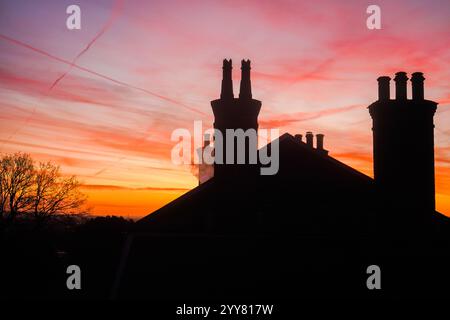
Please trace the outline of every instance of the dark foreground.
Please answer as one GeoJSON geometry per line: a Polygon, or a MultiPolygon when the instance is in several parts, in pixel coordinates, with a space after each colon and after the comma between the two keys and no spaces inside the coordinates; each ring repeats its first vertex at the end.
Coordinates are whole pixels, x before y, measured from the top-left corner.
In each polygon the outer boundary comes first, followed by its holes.
{"type": "Polygon", "coordinates": [[[26,225],[18,225],[3,235],[1,267],[1,299],[150,299],[154,301],[174,301],[183,303],[224,303],[230,301],[250,304],[258,302],[267,304],[309,298],[352,299],[388,299],[419,298],[450,299],[450,266],[448,237],[436,236],[426,238],[418,236],[407,241],[400,239],[391,240],[360,238],[346,238],[344,234],[325,237],[299,237],[287,235],[275,237],[260,235],[209,235],[153,234],[134,232],[134,223],[120,218],[101,218],[69,226],[54,226],[36,230],[26,225]],[[69,290],[65,283],[69,276],[66,272],[69,265],[78,265],[81,270],[81,290],[69,290]],[[381,271],[381,290],[369,290],[366,283],[369,275],[366,268],[371,265],[378,265],[381,271]]]}

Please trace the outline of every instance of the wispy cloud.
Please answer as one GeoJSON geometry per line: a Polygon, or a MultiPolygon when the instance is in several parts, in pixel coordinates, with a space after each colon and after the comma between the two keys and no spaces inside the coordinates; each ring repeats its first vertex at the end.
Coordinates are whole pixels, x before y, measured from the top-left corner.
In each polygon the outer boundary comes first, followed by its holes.
{"type": "Polygon", "coordinates": [[[54,60],[73,67],[111,82],[145,93],[163,100],[170,103],[180,106],[186,109],[204,116],[208,115],[204,112],[199,110],[174,99],[148,90],[131,84],[126,83],[103,74],[84,67],[80,66],[69,61],[58,57],[47,52],[27,44],[21,41],[12,38],[2,34],[0,34],[0,39],[2,39],[23,47],[31,50],[35,52],[43,55],[54,60]]]}
{"type": "Polygon", "coordinates": [[[272,128],[280,128],[284,127],[293,123],[311,120],[336,114],[350,111],[359,108],[363,107],[359,105],[350,105],[342,107],[333,108],[312,112],[300,112],[289,114],[276,115],[270,118],[262,119],[259,122],[261,127],[272,128]]]}

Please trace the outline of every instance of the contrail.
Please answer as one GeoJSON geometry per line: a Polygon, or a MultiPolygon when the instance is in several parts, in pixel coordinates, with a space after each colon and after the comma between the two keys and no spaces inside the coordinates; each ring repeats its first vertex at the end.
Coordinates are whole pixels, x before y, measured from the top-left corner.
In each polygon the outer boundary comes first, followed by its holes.
{"type": "Polygon", "coordinates": [[[56,79],[50,87],[49,90],[50,91],[70,72],[79,58],[86,52],[87,52],[92,45],[107,31],[119,15],[123,4],[123,0],[117,0],[114,4],[112,12],[109,18],[105,24],[101,29],[95,36],[79,54],[73,59],[69,69],[56,79]]]}
{"type": "Polygon", "coordinates": [[[121,81],[110,77],[106,75],[99,73],[84,67],[80,66],[69,61],[56,56],[38,48],[36,48],[28,44],[4,35],[0,33],[0,39],[6,40],[19,46],[24,47],[35,52],[45,56],[56,61],[63,63],[77,69],[96,76],[117,84],[139,91],[160,99],[182,107],[196,113],[204,116],[209,117],[210,115],[198,109],[189,106],[181,102],[176,100],[153,92],[146,89],[135,86],[121,81]]]}
{"type": "MultiPolygon", "coordinates": [[[[95,36],[79,54],[73,59],[71,64],[67,71],[65,72],[54,81],[45,94],[41,99],[41,100],[45,97],[49,96],[51,91],[72,69],[77,60],[93,45],[96,40],[100,37],[107,31],[118,16],[123,2],[123,0],[116,0],[113,7],[112,12],[110,16],[105,24],[101,29],[95,36]]],[[[34,115],[36,111],[36,106],[34,106],[31,113],[25,120],[24,125],[26,125],[34,115]]],[[[8,140],[10,140],[20,131],[20,127],[9,136],[8,140]]],[[[4,143],[0,146],[3,147],[4,143]]]]}

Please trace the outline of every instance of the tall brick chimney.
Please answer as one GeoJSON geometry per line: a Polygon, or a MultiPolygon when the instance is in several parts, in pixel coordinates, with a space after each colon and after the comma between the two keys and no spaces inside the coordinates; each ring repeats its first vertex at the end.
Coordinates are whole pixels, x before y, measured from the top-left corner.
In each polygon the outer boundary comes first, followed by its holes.
{"type": "Polygon", "coordinates": [[[379,99],[368,107],[373,121],[373,140],[374,174],[377,189],[389,199],[388,204],[393,207],[400,208],[405,208],[412,212],[427,212],[435,210],[434,146],[434,128],[433,119],[437,106],[436,102],[423,99],[423,73],[414,73],[411,80],[412,84],[413,99],[408,100],[406,94],[407,76],[405,72],[398,72],[394,78],[396,87],[396,99],[389,99],[389,77],[378,77],[379,99]]]}
{"type": "MultiPolygon", "coordinates": [[[[227,146],[226,129],[233,129],[235,130],[240,129],[246,131],[250,129],[258,130],[258,117],[261,106],[261,101],[252,98],[250,71],[250,60],[242,60],[241,67],[241,78],[239,98],[234,98],[233,94],[231,81],[232,77],[231,72],[232,69],[231,60],[223,60],[223,71],[222,88],[220,98],[212,101],[211,104],[214,115],[214,128],[220,131],[223,137],[223,160],[227,159],[226,144],[227,146]]],[[[259,173],[257,165],[247,164],[237,164],[237,152],[235,144],[234,157],[234,164],[224,164],[215,163],[214,168],[214,177],[220,179],[233,179],[238,176],[241,177],[247,175],[252,176],[259,173]]],[[[257,144],[253,147],[249,141],[245,141],[245,151],[246,153],[245,158],[248,162],[250,152],[256,152],[257,144]],[[256,150],[249,150],[254,147],[256,150]]]]}

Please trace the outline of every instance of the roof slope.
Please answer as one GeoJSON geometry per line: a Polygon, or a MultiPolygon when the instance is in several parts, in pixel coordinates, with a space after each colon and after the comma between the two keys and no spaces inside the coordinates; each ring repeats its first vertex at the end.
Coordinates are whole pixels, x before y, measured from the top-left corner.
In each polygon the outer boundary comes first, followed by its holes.
{"type": "MultiPolygon", "coordinates": [[[[278,138],[279,146],[279,172],[272,176],[258,176],[255,182],[247,181],[244,177],[225,182],[216,178],[211,179],[157,210],[138,221],[138,225],[147,227],[153,225],[157,230],[170,230],[176,232],[202,232],[211,219],[230,228],[238,228],[239,224],[247,226],[255,221],[255,215],[262,215],[271,216],[271,221],[278,218],[271,213],[278,211],[290,211],[290,207],[296,206],[300,195],[303,211],[310,211],[335,212],[341,207],[345,207],[347,212],[355,198],[364,198],[372,189],[373,179],[335,159],[308,146],[291,135],[287,133],[278,138]]],[[[272,148],[273,141],[258,151],[265,152],[267,148],[272,148]]]]}

